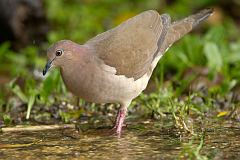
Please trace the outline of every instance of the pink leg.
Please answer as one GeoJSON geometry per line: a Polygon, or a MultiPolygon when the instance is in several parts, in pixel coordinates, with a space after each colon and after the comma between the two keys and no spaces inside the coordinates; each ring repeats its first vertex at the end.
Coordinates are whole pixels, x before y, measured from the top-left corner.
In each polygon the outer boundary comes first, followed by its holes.
{"type": "Polygon", "coordinates": [[[117,115],[115,119],[115,123],[113,129],[116,129],[119,123],[120,116],[120,112],[121,108],[120,108],[117,113],[117,115]]]}
{"type": "Polygon", "coordinates": [[[119,136],[121,133],[122,127],[123,125],[127,110],[126,108],[120,108],[118,112],[117,118],[115,123],[115,127],[114,127],[116,130],[116,132],[119,136]]]}
{"type": "Polygon", "coordinates": [[[113,128],[116,132],[118,136],[120,136],[122,129],[125,117],[127,112],[127,108],[131,102],[132,101],[128,101],[126,102],[121,104],[121,106],[119,110],[118,111],[117,118],[116,116],[115,124],[113,128]]]}
{"type": "Polygon", "coordinates": [[[116,130],[117,135],[119,136],[121,135],[121,131],[123,126],[124,121],[127,111],[127,107],[130,105],[131,101],[127,101],[124,103],[122,103],[120,109],[118,111],[117,118],[116,116],[115,124],[113,128],[115,130],[116,130]]]}

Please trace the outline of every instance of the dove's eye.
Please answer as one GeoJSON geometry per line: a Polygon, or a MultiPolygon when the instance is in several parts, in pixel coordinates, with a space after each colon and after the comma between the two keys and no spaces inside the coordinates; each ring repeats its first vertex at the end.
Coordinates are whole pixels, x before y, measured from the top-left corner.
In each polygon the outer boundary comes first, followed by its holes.
{"type": "Polygon", "coordinates": [[[55,56],[61,56],[63,54],[63,50],[62,49],[58,49],[55,54],[57,55],[55,56]]]}

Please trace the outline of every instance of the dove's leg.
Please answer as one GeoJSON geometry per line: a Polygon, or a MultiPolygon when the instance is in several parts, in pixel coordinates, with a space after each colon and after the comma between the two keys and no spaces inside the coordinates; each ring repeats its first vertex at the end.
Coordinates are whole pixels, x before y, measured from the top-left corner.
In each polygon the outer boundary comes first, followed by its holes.
{"type": "Polygon", "coordinates": [[[116,127],[116,132],[117,134],[121,134],[121,132],[125,118],[127,112],[127,108],[125,108],[121,107],[118,112],[118,113],[115,126],[116,126],[115,129],[116,127]]]}
{"type": "Polygon", "coordinates": [[[122,128],[124,121],[125,117],[127,113],[127,107],[128,107],[130,103],[124,103],[126,104],[122,104],[119,110],[118,111],[118,112],[115,123],[114,129],[116,129],[116,132],[119,136],[121,133],[122,128]]]}

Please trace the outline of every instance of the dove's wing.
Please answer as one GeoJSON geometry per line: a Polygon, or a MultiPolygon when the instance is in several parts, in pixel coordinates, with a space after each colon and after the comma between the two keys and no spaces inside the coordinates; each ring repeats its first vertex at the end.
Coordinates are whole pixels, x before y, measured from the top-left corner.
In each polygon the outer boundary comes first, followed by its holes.
{"type": "Polygon", "coordinates": [[[159,51],[159,49],[163,43],[169,27],[170,23],[170,18],[167,14],[159,15],[158,12],[151,10],[142,13],[124,22],[118,26],[93,38],[86,42],[86,46],[87,45],[94,49],[96,54],[105,64],[115,68],[117,72],[116,75],[124,75],[129,78],[139,79],[141,77],[148,71],[154,58],[159,51]]]}

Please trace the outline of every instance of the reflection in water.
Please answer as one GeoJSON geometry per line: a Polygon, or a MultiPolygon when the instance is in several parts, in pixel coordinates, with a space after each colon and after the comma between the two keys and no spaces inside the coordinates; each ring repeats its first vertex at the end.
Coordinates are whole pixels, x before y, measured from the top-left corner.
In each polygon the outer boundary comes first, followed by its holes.
{"type": "MultiPolygon", "coordinates": [[[[106,129],[92,129],[80,134],[76,134],[76,131],[72,129],[30,132],[12,133],[4,133],[0,135],[0,157],[3,159],[47,159],[96,159],[123,159],[121,160],[130,159],[174,159],[179,155],[182,149],[182,138],[180,139],[176,130],[172,128],[159,128],[157,122],[134,127],[132,124],[132,128],[125,129],[123,134],[120,139],[113,135],[109,135],[106,129]]],[[[239,126],[225,126],[216,125],[208,127],[212,129],[210,129],[206,132],[204,146],[202,150],[203,153],[221,159],[223,158],[228,159],[237,159],[240,155],[240,130],[239,126]]]]}

